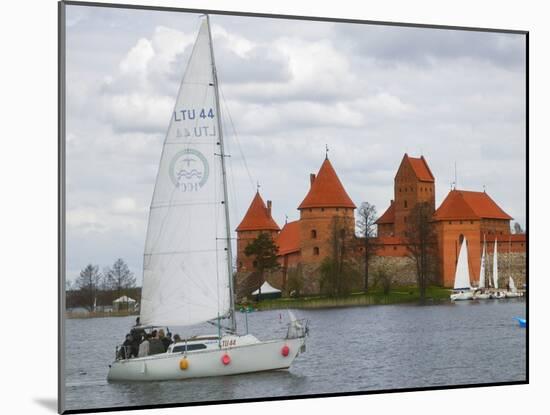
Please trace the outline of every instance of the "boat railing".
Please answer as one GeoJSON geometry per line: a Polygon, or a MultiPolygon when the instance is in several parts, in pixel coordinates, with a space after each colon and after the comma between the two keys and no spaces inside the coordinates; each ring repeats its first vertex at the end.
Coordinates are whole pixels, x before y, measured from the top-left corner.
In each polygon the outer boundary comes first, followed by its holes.
{"type": "Polygon", "coordinates": [[[289,323],[287,330],[286,339],[292,339],[296,338],[305,337],[309,332],[309,319],[297,319],[299,320],[294,320],[289,323]]]}

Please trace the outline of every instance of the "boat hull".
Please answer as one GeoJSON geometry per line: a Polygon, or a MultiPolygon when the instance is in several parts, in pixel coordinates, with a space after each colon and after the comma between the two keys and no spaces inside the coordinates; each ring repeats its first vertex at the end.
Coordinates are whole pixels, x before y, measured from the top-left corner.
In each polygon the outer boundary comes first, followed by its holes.
{"type": "Polygon", "coordinates": [[[450,299],[453,301],[473,300],[473,293],[470,291],[467,291],[463,292],[451,294],[450,299]]]}
{"type": "Polygon", "coordinates": [[[179,380],[203,377],[232,375],[289,368],[293,361],[300,353],[302,348],[305,344],[305,337],[298,338],[274,340],[225,348],[220,348],[184,353],[166,353],[150,356],[116,361],[111,364],[108,376],[108,381],[148,381],[179,380]],[[287,345],[289,354],[285,355],[283,349],[287,345]],[[181,364],[182,359],[187,359],[186,365],[181,364]],[[226,355],[230,357],[224,359],[226,355]]]}

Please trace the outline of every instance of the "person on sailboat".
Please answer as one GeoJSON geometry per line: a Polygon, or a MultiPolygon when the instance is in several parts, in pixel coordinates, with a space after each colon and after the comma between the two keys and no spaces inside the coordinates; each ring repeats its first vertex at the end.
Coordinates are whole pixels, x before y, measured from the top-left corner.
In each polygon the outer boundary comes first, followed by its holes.
{"type": "Polygon", "coordinates": [[[158,330],[153,330],[151,338],[149,340],[149,355],[151,355],[163,353],[166,351],[162,342],[159,337],[159,332],[156,331],[158,330]]]}
{"type": "Polygon", "coordinates": [[[160,329],[159,332],[159,337],[164,347],[164,351],[166,352],[168,348],[172,341],[171,340],[171,334],[168,330],[168,334],[166,336],[163,329],[160,329]]]}
{"type": "Polygon", "coordinates": [[[130,333],[126,334],[126,337],[124,342],[119,350],[119,355],[118,357],[122,359],[127,359],[131,357],[132,357],[132,345],[133,339],[130,333]]]}
{"type": "Polygon", "coordinates": [[[138,357],[144,357],[149,355],[150,344],[149,341],[151,334],[146,334],[144,339],[139,346],[138,357]]]}

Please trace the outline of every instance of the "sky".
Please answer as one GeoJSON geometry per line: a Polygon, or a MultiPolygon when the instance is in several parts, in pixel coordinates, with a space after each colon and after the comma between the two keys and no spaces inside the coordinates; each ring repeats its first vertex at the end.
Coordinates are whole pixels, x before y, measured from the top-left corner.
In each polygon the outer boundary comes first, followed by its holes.
{"type": "MultiPolygon", "coordinates": [[[[259,185],[264,200],[273,200],[273,217],[280,226],[299,217],[298,206],[309,190],[309,174],[317,172],[327,153],[347,192],[357,206],[367,200],[382,214],[393,197],[393,179],[404,153],[414,157],[424,155],[436,179],[436,207],[445,199],[457,172],[457,189],[485,191],[509,214],[525,228],[526,210],[526,161],[525,40],[524,35],[466,31],[212,15],[211,20],[215,56],[221,90],[225,142],[228,155],[231,228],[238,226],[259,185]]],[[[123,257],[140,282],[148,212],[164,138],[179,85],[201,21],[199,14],[114,9],[71,5],[67,6],[66,69],[67,98],[66,129],[66,217],[67,279],[74,279],[88,263],[106,266],[123,257]]]]}

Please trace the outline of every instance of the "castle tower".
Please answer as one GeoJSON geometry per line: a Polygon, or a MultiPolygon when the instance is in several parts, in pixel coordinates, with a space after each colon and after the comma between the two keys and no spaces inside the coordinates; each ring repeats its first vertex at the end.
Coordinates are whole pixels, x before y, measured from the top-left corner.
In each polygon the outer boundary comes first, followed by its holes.
{"type": "Polygon", "coordinates": [[[431,212],[435,212],[435,180],[423,156],[416,158],[410,157],[405,153],[394,180],[394,234],[399,237],[406,236],[406,233],[408,225],[407,221],[411,210],[417,203],[428,202],[431,208],[431,212]]]}
{"type": "Polygon", "coordinates": [[[237,272],[251,272],[254,270],[252,257],[247,257],[244,252],[248,244],[256,238],[261,233],[268,233],[275,240],[280,230],[279,226],[273,219],[271,213],[271,208],[272,204],[270,200],[267,201],[267,207],[264,202],[258,191],[257,191],[243,219],[236,229],[237,235],[237,272]]]}
{"type": "Polygon", "coordinates": [[[310,190],[299,206],[300,216],[299,224],[300,232],[300,244],[301,262],[306,265],[310,264],[317,265],[330,254],[330,243],[333,221],[335,217],[340,218],[341,231],[353,236],[355,227],[354,209],[356,208],[339,179],[327,156],[317,174],[310,174],[310,190]]]}

